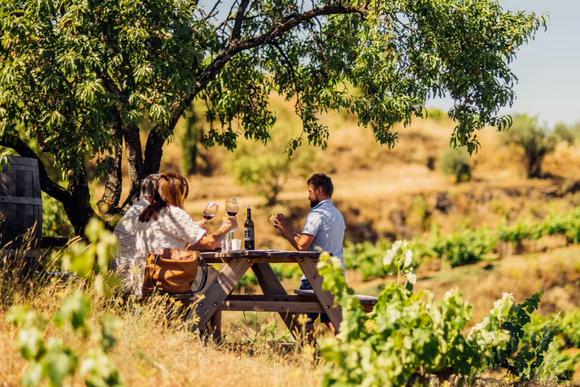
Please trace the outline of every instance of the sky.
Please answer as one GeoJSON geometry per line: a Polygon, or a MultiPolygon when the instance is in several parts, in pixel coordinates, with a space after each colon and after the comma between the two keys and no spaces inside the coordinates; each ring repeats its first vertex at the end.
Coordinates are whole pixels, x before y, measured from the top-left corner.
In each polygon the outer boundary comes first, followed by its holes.
{"type": "MultiPolygon", "coordinates": [[[[549,15],[547,31],[542,29],[537,32],[535,39],[523,46],[518,53],[516,59],[512,64],[512,68],[519,80],[515,87],[516,99],[512,107],[501,109],[500,114],[524,113],[537,116],[542,123],[551,126],[558,122],[572,123],[580,122],[580,25],[577,18],[580,13],[580,0],[498,0],[505,8],[515,10],[526,10],[549,15]]],[[[441,99],[428,102],[428,106],[432,106],[447,109],[452,105],[450,100],[441,99]]],[[[214,1],[202,0],[201,4],[206,7],[214,1]]],[[[225,0],[225,5],[231,4],[231,0],[225,0]]]]}
{"type": "MultiPolygon", "coordinates": [[[[519,80],[516,86],[516,100],[511,108],[505,108],[500,112],[509,114],[514,113],[525,113],[538,116],[539,121],[551,126],[558,122],[564,122],[569,123],[580,122],[580,24],[577,19],[580,12],[580,0],[500,0],[501,5],[509,9],[527,10],[539,13],[547,13],[549,17],[547,31],[539,30],[534,39],[521,48],[517,55],[517,59],[512,63],[512,68],[519,80]]],[[[431,101],[429,105],[447,109],[450,105],[450,101],[445,100],[431,101]]]]}

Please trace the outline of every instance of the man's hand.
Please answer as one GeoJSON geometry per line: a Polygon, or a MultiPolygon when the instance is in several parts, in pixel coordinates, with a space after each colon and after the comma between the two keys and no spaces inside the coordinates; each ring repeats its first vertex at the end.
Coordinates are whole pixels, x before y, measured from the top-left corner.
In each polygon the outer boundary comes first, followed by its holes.
{"type": "Polygon", "coordinates": [[[288,219],[282,214],[278,213],[278,214],[272,216],[271,220],[274,227],[280,230],[283,237],[291,243],[293,247],[300,251],[304,251],[309,249],[313,242],[315,237],[312,235],[299,233],[293,230],[288,219]]]}
{"type": "Polygon", "coordinates": [[[279,213],[275,215],[273,215],[273,219],[272,222],[274,227],[282,231],[287,230],[289,229],[290,225],[288,220],[283,214],[279,213]]]}

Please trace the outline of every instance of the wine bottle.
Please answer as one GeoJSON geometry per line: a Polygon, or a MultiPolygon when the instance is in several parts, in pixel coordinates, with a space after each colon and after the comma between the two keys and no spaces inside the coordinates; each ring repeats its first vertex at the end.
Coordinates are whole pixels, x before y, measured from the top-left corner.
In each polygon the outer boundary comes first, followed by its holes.
{"type": "Polygon", "coordinates": [[[247,218],[244,224],[244,246],[246,250],[255,250],[255,242],[254,223],[251,217],[251,209],[248,205],[247,212],[247,218]]]}

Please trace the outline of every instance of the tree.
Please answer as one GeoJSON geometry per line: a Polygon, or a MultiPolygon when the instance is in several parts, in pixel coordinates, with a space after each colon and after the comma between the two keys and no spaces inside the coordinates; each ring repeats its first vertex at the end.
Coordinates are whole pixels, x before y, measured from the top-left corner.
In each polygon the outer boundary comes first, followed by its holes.
{"type": "Polygon", "coordinates": [[[469,154],[465,149],[459,148],[447,148],[440,156],[439,161],[440,167],[443,173],[453,177],[456,183],[469,182],[472,177],[472,168],[469,154]]]}
{"type": "Polygon", "coordinates": [[[545,156],[553,151],[556,144],[556,140],[554,136],[547,133],[547,130],[538,123],[537,117],[532,117],[522,114],[514,116],[513,124],[510,130],[506,132],[502,138],[505,145],[513,144],[522,148],[524,153],[525,166],[528,178],[540,178],[543,176],[542,169],[542,164],[545,156]]]}
{"type": "Polygon", "coordinates": [[[260,195],[265,198],[267,207],[277,203],[278,196],[282,191],[289,175],[300,176],[306,178],[308,174],[312,172],[316,157],[315,153],[311,147],[302,147],[298,149],[289,158],[285,149],[292,135],[289,127],[279,127],[272,131],[273,137],[267,146],[262,144],[252,144],[246,141],[240,143],[231,156],[230,167],[238,184],[252,188],[260,195]]]}
{"type": "Polygon", "coordinates": [[[504,10],[495,0],[435,0],[425,1],[315,0],[307,2],[284,0],[235,0],[227,6],[216,0],[211,10],[194,0],[0,0],[1,47],[0,52],[0,144],[14,149],[23,156],[50,158],[62,176],[51,176],[43,164],[40,169],[42,190],[62,203],[78,234],[94,214],[88,182],[99,177],[106,187],[98,206],[101,212],[115,213],[125,207],[136,196],[141,178],[159,170],[163,147],[179,120],[194,101],[203,101],[211,127],[203,139],[207,145],[222,145],[231,151],[240,136],[267,143],[275,117],[268,105],[268,96],[274,91],[294,101],[296,110],[303,123],[303,133],[290,141],[290,149],[296,149],[304,141],[324,148],[330,131],[318,121],[318,113],[333,109],[355,114],[361,126],[371,127],[378,142],[393,147],[398,135],[391,130],[397,122],[408,124],[414,115],[424,116],[426,99],[448,94],[455,102],[448,114],[458,123],[450,141],[477,149],[477,130],[487,125],[508,126],[509,118],[497,116],[500,107],[513,103],[515,77],[509,67],[518,48],[532,37],[545,23],[544,16],[504,10]],[[122,184],[121,159],[126,157],[132,189],[127,201],[120,203],[122,184]]]}

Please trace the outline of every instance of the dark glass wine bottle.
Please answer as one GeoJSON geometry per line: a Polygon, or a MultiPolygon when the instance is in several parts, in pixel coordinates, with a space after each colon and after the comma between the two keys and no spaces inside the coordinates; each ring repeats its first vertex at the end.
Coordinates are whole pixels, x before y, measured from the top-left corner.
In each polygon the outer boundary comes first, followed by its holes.
{"type": "Polygon", "coordinates": [[[247,218],[244,224],[244,246],[246,250],[255,250],[255,242],[254,223],[251,217],[251,209],[249,206],[247,209],[247,218]]]}

